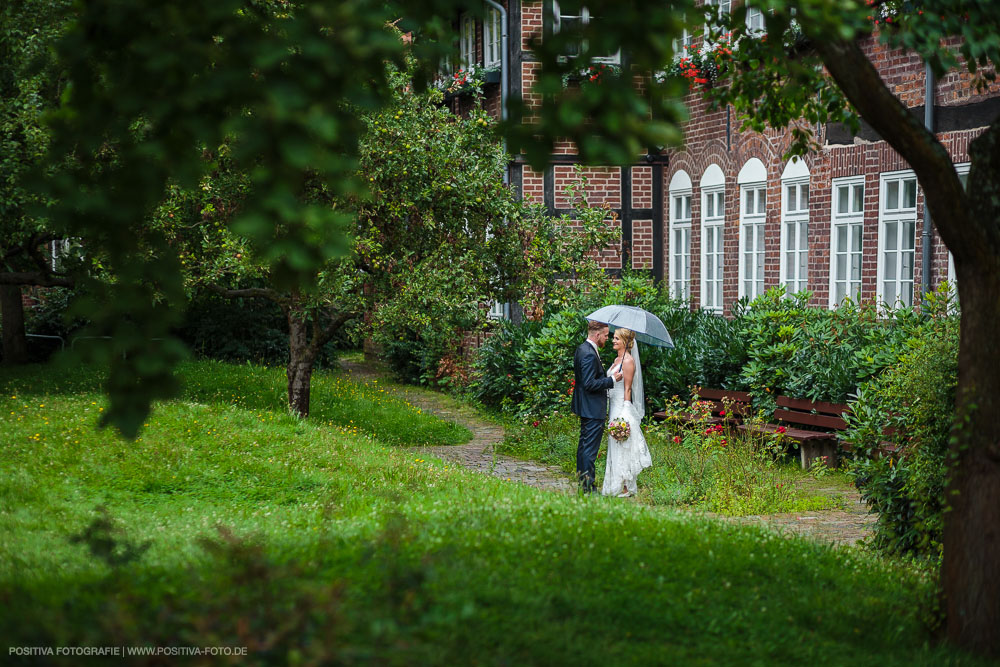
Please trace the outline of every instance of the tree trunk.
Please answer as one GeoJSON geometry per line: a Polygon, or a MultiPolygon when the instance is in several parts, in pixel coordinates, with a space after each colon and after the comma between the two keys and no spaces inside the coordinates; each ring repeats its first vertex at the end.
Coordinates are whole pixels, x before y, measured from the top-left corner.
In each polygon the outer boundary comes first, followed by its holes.
{"type": "Polygon", "coordinates": [[[1000,504],[1000,351],[997,328],[1000,318],[1000,117],[970,145],[971,163],[967,193],[962,189],[949,155],[938,139],[919,122],[884,84],[876,70],[855,42],[819,41],[817,46],[831,75],[859,112],[913,168],[924,191],[925,203],[941,236],[954,258],[962,314],[961,321],[958,381],[948,484],[946,488],[941,582],[948,640],[961,647],[983,655],[1000,655],[1000,504]]]}
{"type": "Polygon", "coordinates": [[[946,493],[947,511],[944,516],[944,555],[941,580],[948,638],[957,645],[991,657],[1000,655],[1000,482],[1000,348],[997,328],[1000,323],[1000,121],[970,145],[972,165],[969,182],[971,224],[985,227],[986,247],[964,248],[971,261],[963,263],[955,259],[962,315],[958,391],[951,449],[953,465],[946,493]]]}
{"type": "Polygon", "coordinates": [[[28,359],[21,286],[17,285],[0,284],[0,324],[2,324],[2,341],[3,363],[9,366],[27,363],[28,359]]]}
{"type": "Polygon", "coordinates": [[[308,318],[301,306],[293,305],[287,309],[287,316],[289,327],[289,359],[287,370],[289,407],[292,413],[302,418],[309,416],[311,377],[316,356],[309,342],[309,335],[308,318]]]}

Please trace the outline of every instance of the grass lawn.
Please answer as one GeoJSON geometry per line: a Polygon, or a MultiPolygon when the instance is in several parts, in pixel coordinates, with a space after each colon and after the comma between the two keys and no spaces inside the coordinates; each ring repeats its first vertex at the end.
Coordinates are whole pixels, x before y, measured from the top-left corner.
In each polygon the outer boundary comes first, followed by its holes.
{"type": "Polygon", "coordinates": [[[313,418],[301,423],[283,410],[283,370],[198,361],[184,367],[185,395],[158,407],[138,442],[127,442],[93,427],[104,404],[93,371],[36,367],[0,371],[0,629],[6,646],[246,646],[249,654],[232,661],[239,664],[381,663],[390,664],[845,664],[912,665],[980,664],[932,643],[921,611],[933,597],[933,583],[920,573],[863,554],[653,507],[541,491],[460,470],[401,446],[429,442],[462,442],[468,435],[371,386],[356,386],[339,375],[320,373],[313,385],[313,418]]]}

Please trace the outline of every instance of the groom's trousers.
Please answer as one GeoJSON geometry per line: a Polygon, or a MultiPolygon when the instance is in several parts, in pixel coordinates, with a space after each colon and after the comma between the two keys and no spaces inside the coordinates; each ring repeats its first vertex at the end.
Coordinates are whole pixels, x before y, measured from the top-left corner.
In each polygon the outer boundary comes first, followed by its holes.
{"type": "Polygon", "coordinates": [[[581,417],[580,435],[577,454],[577,475],[585,494],[595,491],[596,470],[595,463],[599,450],[604,430],[604,419],[587,418],[581,417]]]}

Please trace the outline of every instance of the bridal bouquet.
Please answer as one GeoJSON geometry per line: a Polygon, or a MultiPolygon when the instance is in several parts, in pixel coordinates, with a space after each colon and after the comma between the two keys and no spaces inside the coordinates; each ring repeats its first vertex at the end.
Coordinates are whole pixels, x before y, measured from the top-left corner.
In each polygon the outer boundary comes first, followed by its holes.
{"type": "Polygon", "coordinates": [[[616,440],[620,442],[626,441],[630,435],[630,427],[628,422],[624,418],[619,418],[611,421],[608,426],[608,430],[611,436],[616,440]]]}

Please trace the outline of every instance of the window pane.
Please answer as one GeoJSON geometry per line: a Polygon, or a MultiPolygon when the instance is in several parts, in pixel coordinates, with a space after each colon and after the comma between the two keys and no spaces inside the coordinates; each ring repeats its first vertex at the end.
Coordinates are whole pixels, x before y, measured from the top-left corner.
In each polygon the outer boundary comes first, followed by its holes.
{"type": "Polygon", "coordinates": [[[901,300],[905,305],[910,306],[913,304],[913,287],[912,283],[907,283],[901,286],[901,300]]]}
{"type": "Polygon", "coordinates": [[[885,253],[885,271],[884,275],[886,280],[895,280],[897,276],[897,253],[885,253]]]}
{"type": "Polygon", "coordinates": [[[835,285],[835,299],[838,303],[844,300],[846,296],[846,283],[841,282],[837,282],[835,285]]]}
{"type": "Polygon", "coordinates": [[[885,229],[884,248],[888,251],[895,251],[898,247],[898,232],[897,228],[898,224],[896,221],[885,222],[885,229]]]}
{"type": "Polygon", "coordinates": [[[904,280],[912,280],[913,276],[913,265],[914,253],[910,252],[901,253],[901,266],[902,270],[901,277],[904,280]]]}
{"type": "Polygon", "coordinates": [[[716,215],[720,217],[724,215],[724,208],[723,193],[719,192],[715,194],[715,207],[716,215]]]}
{"type": "Polygon", "coordinates": [[[714,217],[714,195],[709,195],[706,199],[706,206],[705,217],[714,217]]]}
{"type": "Polygon", "coordinates": [[[837,237],[836,252],[847,252],[848,248],[848,225],[838,225],[836,231],[837,237]]]}
{"type": "Polygon", "coordinates": [[[863,184],[857,184],[853,186],[853,193],[852,212],[861,212],[863,209],[863,184]]]}
{"type": "Polygon", "coordinates": [[[691,219],[691,196],[686,196],[683,198],[684,202],[684,217],[689,220],[691,219]]]}
{"type": "Polygon", "coordinates": [[[755,212],[754,209],[754,194],[753,190],[746,190],[744,200],[744,210],[745,214],[751,215],[755,212]]]}
{"type": "Polygon", "coordinates": [[[904,181],[904,187],[903,206],[909,208],[914,208],[916,205],[916,179],[908,179],[904,181]]]}
{"type": "Polygon", "coordinates": [[[799,241],[799,249],[803,251],[808,250],[808,223],[802,222],[804,223],[800,223],[798,239],[799,241]]]}
{"type": "Polygon", "coordinates": [[[808,274],[808,254],[803,252],[804,253],[799,253],[799,264],[797,277],[801,284],[796,290],[799,291],[806,288],[806,281],[808,274]]]}
{"type": "Polygon", "coordinates": [[[862,235],[862,225],[851,225],[852,235],[852,251],[860,253],[861,249],[862,235]]]}
{"type": "Polygon", "coordinates": [[[844,214],[848,212],[849,202],[849,186],[841,186],[837,188],[838,209],[838,213],[844,214]]]}
{"type": "Polygon", "coordinates": [[[886,182],[886,201],[884,207],[887,210],[899,209],[899,180],[893,180],[886,182]]]}
{"type": "Polygon", "coordinates": [[[809,188],[808,184],[802,184],[799,188],[799,203],[798,210],[804,210],[808,209],[808,198],[809,188]]]}
{"type": "Polygon", "coordinates": [[[839,280],[847,279],[847,255],[841,254],[836,255],[836,270],[835,277],[839,280]]]}
{"type": "Polygon", "coordinates": [[[903,236],[902,241],[902,249],[912,251],[915,246],[915,221],[912,220],[902,222],[902,232],[903,236]]]}
{"type": "Polygon", "coordinates": [[[891,305],[895,304],[897,300],[897,294],[894,282],[885,281],[883,287],[883,298],[885,302],[891,305]]]}
{"type": "Polygon", "coordinates": [[[763,214],[766,206],[766,188],[761,188],[757,190],[757,202],[756,213],[763,214]]]}
{"type": "Polygon", "coordinates": [[[796,186],[792,185],[788,185],[786,188],[786,211],[797,211],[797,199],[796,186]]]}
{"type": "Polygon", "coordinates": [[[850,275],[849,277],[852,283],[857,283],[860,281],[861,261],[860,255],[852,254],[850,257],[850,275]]]}

